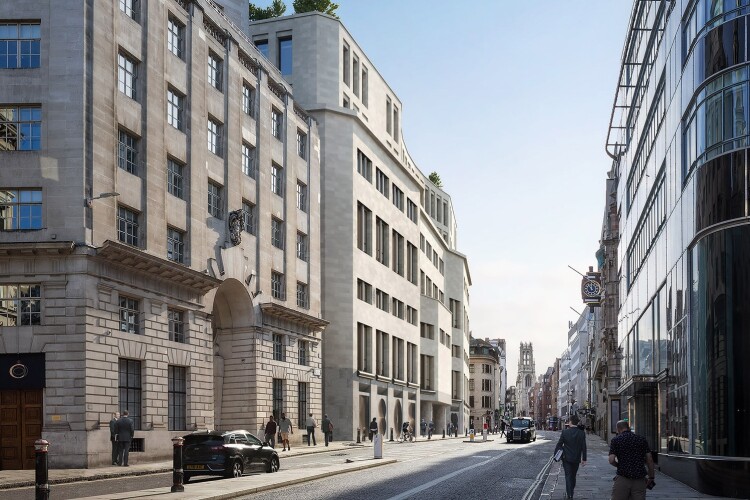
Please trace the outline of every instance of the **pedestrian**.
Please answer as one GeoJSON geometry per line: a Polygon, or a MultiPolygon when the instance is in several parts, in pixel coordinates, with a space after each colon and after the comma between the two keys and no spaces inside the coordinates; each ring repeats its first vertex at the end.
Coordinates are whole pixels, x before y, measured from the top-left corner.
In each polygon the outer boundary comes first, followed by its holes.
{"type": "Polygon", "coordinates": [[[641,500],[646,498],[646,488],[652,489],[654,485],[654,464],[647,440],[643,437],[632,432],[627,421],[621,420],[616,425],[618,435],[611,440],[609,454],[609,463],[617,468],[617,474],[614,479],[611,496],[611,500],[641,500]]]}
{"type": "Polygon", "coordinates": [[[116,430],[117,421],[120,416],[120,412],[114,412],[110,421],[109,422],[110,435],[111,445],[111,451],[112,465],[119,465],[119,448],[117,440],[117,428],[116,430]]]}
{"type": "Polygon", "coordinates": [[[424,418],[422,418],[420,424],[420,432],[421,436],[425,436],[427,431],[427,424],[424,418]]]}
{"type": "Polygon", "coordinates": [[[432,435],[434,431],[434,424],[432,420],[433,419],[431,419],[428,425],[428,439],[431,439],[432,435]]]}
{"type": "Polygon", "coordinates": [[[500,428],[500,436],[501,438],[505,435],[506,424],[504,419],[501,419],[500,428]]]}
{"type": "Polygon", "coordinates": [[[123,410],[122,415],[117,421],[115,426],[118,446],[118,461],[121,466],[128,467],[129,450],[134,433],[134,422],[129,416],[128,410],[123,410]]]}
{"type": "Polygon", "coordinates": [[[333,429],[333,425],[327,414],[325,414],[321,424],[321,429],[324,435],[325,446],[327,447],[332,440],[331,438],[333,429]]]}
{"type": "Polygon", "coordinates": [[[561,448],[563,453],[562,457],[566,486],[566,494],[565,498],[572,500],[576,483],[576,475],[580,464],[585,466],[587,457],[586,436],[585,431],[578,426],[578,419],[577,415],[573,415],[570,420],[571,426],[562,432],[555,449],[556,454],[561,448]]]}
{"type": "Polygon", "coordinates": [[[315,429],[317,426],[316,420],[314,419],[312,411],[310,412],[308,417],[306,421],[306,425],[308,436],[308,446],[310,446],[312,440],[313,445],[317,446],[315,435],[315,429]]]}
{"type": "Polygon", "coordinates": [[[281,434],[281,438],[283,446],[283,450],[281,451],[292,450],[289,442],[289,434],[293,434],[293,429],[291,421],[286,417],[285,413],[281,413],[281,418],[279,422],[279,429],[281,434]]]}
{"type": "Polygon", "coordinates": [[[373,441],[374,437],[378,432],[378,424],[375,417],[373,417],[373,418],[369,425],[369,433],[370,441],[373,441]]]}
{"type": "Polygon", "coordinates": [[[269,420],[265,427],[265,439],[273,449],[275,446],[275,441],[277,428],[277,424],[275,420],[273,415],[270,415],[269,420]]]}

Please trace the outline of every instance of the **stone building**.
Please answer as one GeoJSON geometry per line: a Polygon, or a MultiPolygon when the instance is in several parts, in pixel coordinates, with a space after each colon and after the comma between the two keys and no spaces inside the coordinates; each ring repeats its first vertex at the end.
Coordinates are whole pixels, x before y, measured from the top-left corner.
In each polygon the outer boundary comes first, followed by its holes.
{"type": "Polygon", "coordinates": [[[533,347],[532,343],[524,343],[520,343],[519,356],[516,385],[516,396],[517,400],[516,415],[521,416],[529,416],[532,410],[529,400],[529,390],[531,390],[536,380],[535,365],[533,354],[533,347]]]}
{"type": "Polygon", "coordinates": [[[256,433],[270,414],[285,411],[298,426],[308,412],[321,417],[322,332],[326,324],[321,314],[320,142],[317,125],[294,99],[281,71],[264,59],[256,47],[210,0],[112,1],[67,2],[62,9],[49,0],[0,3],[0,44],[10,55],[0,57],[0,354],[0,469],[33,468],[33,440],[42,437],[50,441],[51,467],[90,467],[111,462],[108,423],[113,412],[127,408],[137,427],[130,460],[171,457],[171,438],[196,429],[241,427],[256,433]]]}
{"type": "Polygon", "coordinates": [[[470,409],[469,427],[479,432],[483,429],[483,423],[487,423],[490,429],[499,424],[499,415],[500,387],[498,373],[500,369],[500,351],[487,339],[483,340],[472,338],[470,342],[469,369],[470,376],[469,383],[469,403],[470,409]]]}

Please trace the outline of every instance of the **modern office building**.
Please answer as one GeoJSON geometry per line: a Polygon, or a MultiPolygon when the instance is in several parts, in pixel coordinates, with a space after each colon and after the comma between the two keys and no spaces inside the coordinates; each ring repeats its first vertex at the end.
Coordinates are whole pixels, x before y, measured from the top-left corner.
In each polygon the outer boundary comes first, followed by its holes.
{"type": "Polygon", "coordinates": [[[499,425],[500,409],[499,405],[501,392],[498,375],[501,369],[500,360],[500,350],[487,339],[483,340],[471,338],[470,342],[469,367],[469,404],[470,409],[469,428],[474,428],[478,434],[482,431],[484,422],[488,424],[488,429],[494,429],[495,425],[499,425]]]}
{"type": "Polygon", "coordinates": [[[340,20],[318,13],[306,13],[253,22],[248,26],[252,40],[281,71],[294,90],[295,97],[317,122],[321,138],[323,262],[323,316],[330,322],[323,345],[325,411],[337,421],[341,439],[353,438],[374,416],[383,432],[393,428],[397,435],[403,421],[432,420],[438,430],[451,422],[463,430],[468,424],[469,290],[471,283],[467,258],[456,250],[457,227],[450,195],[429,180],[408,152],[401,129],[405,106],[340,20]],[[284,64],[289,54],[292,63],[284,64]]]}
{"type": "Polygon", "coordinates": [[[617,391],[623,402],[620,417],[628,417],[638,433],[647,437],[662,470],[707,493],[735,497],[750,497],[750,371],[747,360],[750,356],[750,222],[748,210],[748,177],[750,65],[748,61],[748,0],[643,1],[634,1],[621,61],[606,148],[618,178],[617,209],[619,216],[619,346],[622,351],[622,382],[617,391]]]}
{"type": "Polygon", "coordinates": [[[130,460],[172,456],[171,438],[195,429],[240,427],[257,432],[270,415],[284,411],[300,426],[309,411],[321,417],[321,341],[325,322],[321,317],[320,141],[316,124],[294,99],[279,70],[263,58],[253,43],[210,0],[116,1],[66,2],[64,8],[49,0],[0,3],[0,443],[0,469],[34,468],[33,442],[40,437],[49,440],[51,467],[90,467],[111,462],[108,422],[113,412],[128,409],[136,425],[130,460]]]}

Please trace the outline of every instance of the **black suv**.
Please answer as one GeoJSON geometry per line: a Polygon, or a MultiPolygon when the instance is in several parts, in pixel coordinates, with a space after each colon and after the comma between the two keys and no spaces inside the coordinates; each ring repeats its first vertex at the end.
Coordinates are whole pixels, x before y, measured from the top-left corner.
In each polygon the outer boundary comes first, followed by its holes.
{"type": "Polygon", "coordinates": [[[184,436],[183,459],[184,482],[197,475],[218,475],[226,477],[238,477],[253,468],[259,468],[269,473],[278,471],[280,466],[278,453],[267,444],[245,430],[239,430],[223,432],[206,430],[197,432],[184,436]]]}
{"type": "Polygon", "coordinates": [[[530,418],[526,417],[516,417],[511,420],[508,428],[506,428],[507,442],[509,443],[514,441],[527,442],[536,441],[536,430],[534,421],[530,418]]]}

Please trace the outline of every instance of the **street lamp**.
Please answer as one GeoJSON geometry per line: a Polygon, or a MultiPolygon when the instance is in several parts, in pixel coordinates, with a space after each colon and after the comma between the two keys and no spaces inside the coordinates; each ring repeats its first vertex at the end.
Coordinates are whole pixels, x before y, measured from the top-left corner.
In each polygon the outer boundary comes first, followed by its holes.
{"type": "Polygon", "coordinates": [[[111,197],[116,197],[120,195],[119,193],[115,192],[104,192],[95,197],[86,197],[84,201],[85,205],[85,207],[90,208],[92,207],[92,203],[93,201],[94,200],[111,197]]]}

